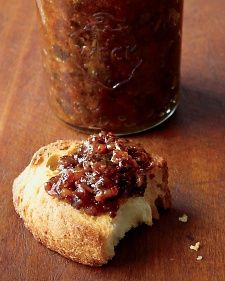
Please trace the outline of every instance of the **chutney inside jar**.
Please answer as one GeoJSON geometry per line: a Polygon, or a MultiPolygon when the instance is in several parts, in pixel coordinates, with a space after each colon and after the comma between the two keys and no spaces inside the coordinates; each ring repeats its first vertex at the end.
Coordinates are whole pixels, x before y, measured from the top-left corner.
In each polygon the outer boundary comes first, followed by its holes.
{"type": "Polygon", "coordinates": [[[76,128],[90,132],[104,130],[109,130],[117,134],[126,134],[143,131],[156,125],[167,119],[176,109],[179,98],[180,68],[182,20],[183,0],[144,0],[140,1],[134,0],[74,0],[37,0],[39,10],[42,33],[44,65],[45,69],[49,98],[51,105],[58,117],[76,128]]]}

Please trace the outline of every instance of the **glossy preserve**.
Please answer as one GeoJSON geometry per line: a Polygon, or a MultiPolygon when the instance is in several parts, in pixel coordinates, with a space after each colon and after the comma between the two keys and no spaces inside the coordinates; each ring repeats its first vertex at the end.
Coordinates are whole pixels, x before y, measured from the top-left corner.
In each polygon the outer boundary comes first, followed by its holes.
{"type": "Polygon", "coordinates": [[[144,130],[157,124],[166,119],[175,109],[178,101],[179,91],[182,14],[183,0],[144,0],[140,1],[134,0],[74,0],[37,0],[39,9],[43,36],[43,51],[49,95],[52,106],[59,117],[71,125],[88,131],[102,129],[110,130],[116,133],[130,133],[144,130]]]}
{"type": "Polygon", "coordinates": [[[49,195],[72,204],[76,209],[81,209],[87,213],[94,216],[109,213],[113,218],[121,203],[125,202],[128,198],[138,196],[143,196],[147,185],[147,174],[151,175],[150,171],[153,165],[151,156],[139,145],[135,145],[131,142],[125,139],[120,139],[112,134],[103,132],[98,135],[92,135],[85,141],[81,145],[73,155],[66,155],[60,158],[58,165],[58,170],[59,174],[52,178],[46,183],[45,188],[49,195]]]}

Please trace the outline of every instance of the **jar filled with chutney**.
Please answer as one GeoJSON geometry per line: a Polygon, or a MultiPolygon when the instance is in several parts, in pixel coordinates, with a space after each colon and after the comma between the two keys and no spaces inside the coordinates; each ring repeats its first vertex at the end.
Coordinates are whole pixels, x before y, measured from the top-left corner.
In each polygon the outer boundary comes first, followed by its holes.
{"type": "Polygon", "coordinates": [[[179,101],[180,69],[183,1],[184,0],[94,0],[37,0],[41,30],[43,49],[42,47],[47,90],[51,106],[58,117],[75,128],[88,132],[107,130],[119,135],[140,132],[156,126],[166,120],[175,110],[179,101]]]}

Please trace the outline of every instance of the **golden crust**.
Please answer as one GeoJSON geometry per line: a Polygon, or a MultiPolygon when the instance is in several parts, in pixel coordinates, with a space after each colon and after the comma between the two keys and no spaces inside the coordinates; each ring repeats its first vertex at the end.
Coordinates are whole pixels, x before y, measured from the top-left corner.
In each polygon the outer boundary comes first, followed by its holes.
{"type": "MultiPolygon", "coordinates": [[[[117,218],[112,219],[109,215],[103,215],[98,217],[90,216],[76,209],[69,204],[52,197],[48,195],[44,189],[44,184],[48,179],[54,175],[57,161],[59,157],[68,154],[72,154],[80,144],[74,141],[58,141],[42,148],[35,153],[30,163],[26,168],[15,180],[13,184],[13,201],[16,211],[23,220],[26,227],[31,231],[35,238],[49,248],[74,261],[93,266],[99,266],[108,262],[114,255],[114,245],[116,244],[113,238],[117,218]]],[[[159,173],[158,186],[155,197],[160,197],[165,208],[170,207],[170,193],[167,184],[168,175],[166,162],[156,156],[155,161],[155,172],[159,173]]],[[[149,215],[149,210],[146,209],[146,212],[140,220],[140,223],[152,224],[149,215]]],[[[148,199],[149,194],[143,200],[148,201],[148,206],[155,204],[148,199]]],[[[153,217],[158,218],[156,207],[153,211],[153,217]]],[[[138,225],[139,220],[130,227],[138,225]]],[[[153,210],[155,206],[151,206],[153,210]]]]}

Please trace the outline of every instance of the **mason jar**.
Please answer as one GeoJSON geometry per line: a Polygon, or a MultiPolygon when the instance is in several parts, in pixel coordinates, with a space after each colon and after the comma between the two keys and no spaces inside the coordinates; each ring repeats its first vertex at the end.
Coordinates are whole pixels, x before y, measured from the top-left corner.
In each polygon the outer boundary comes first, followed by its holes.
{"type": "Polygon", "coordinates": [[[183,0],[85,0],[37,0],[41,29],[43,58],[46,80],[46,88],[51,106],[58,117],[75,128],[88,132],[104,130],[119,134],[129,134],[143,131],[153,127],[165,121],[176,109],[179,99],[180,71],[182,23],[183,0]]]}

